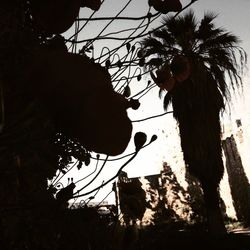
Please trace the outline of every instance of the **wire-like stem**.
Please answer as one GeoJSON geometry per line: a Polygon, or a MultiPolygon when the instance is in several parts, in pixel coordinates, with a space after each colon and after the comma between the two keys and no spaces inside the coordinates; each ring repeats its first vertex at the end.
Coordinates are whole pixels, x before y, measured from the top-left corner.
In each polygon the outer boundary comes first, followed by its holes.
{"type": "MultiPolygon", "coordinates": [[[[98,194],[100,190],[99,188],[94,195],[90,197],[89,196],[89,201],[86,203],[84,204],[88,205],[89,202],[96,197],[97,193],[98,194]]],[[[104,183],[104,182],[105,181],[101,182],[104,183]]],[[[77,199],[77,198],[76,197],[76,199],[77,199]]]]}
{"type": "MultiPolygon", "coordinates": [[[[135,154],[137,152],[134,152],[136,151],[132,152],[120,157],[112,159],[108,159],[107,160],[105,159],[100,159],[102,158],[98,159],[101,161],[108,161],[106,162],[116,161],[126,158],[135,154]]],[[[153,142],[151,140],[150,142],[142,146],[141,149],[142,149],[148,146],[153,142]]],[[[91,157],[92,159],[96,159],[97,158],[91,157]]]]}
{"type": "Polygon", "coordinates": [[[164,113],[152,116],[145,118],[144,118],[137,120],[133,120],[130,122],[134,123],[141,122],[156,118],[167,115],[168,114],[173,113],[173,111],[167,111],[169,112],[164,112],[164,113]]]}
{"type": "MultiPolygon", "coordinates": [[[[137,150],[132,154],[131,158],[126,161],[120,168],[114,176],[108,180],[92,190],[83,194],[76,195],[71,198],[77,198],[88,195],[92,193],[101,188],[102,188],[112,181],[118,177],[124,168],[126,166],[137,156],[141,149],[149,145],[157,139],[157,136],[154,135],[148,143],[137,150]]],[[[107,160],[105,158],[104,164],[105,164],[107,160]]],[[[79,193],[79,189],[78,191],[75,193],[79,193]]]]}
{"type": "Polygon", "coordinates": [[[137,98],[138,100],[145,96],[145,95],[151,91],[151,89],[155,88],[157,85],[153,85],[151,86],[146,89],[145,90],[143,94],[137,98]]]}
{"type": "MultiPolygon", "coordinates": [[[[143,15],[145,16],[135,17],[124,17],[126,16],[122,17],[103,17],[91,18],[90,20],[87,18],[79,18],[76,20],[83,21],[98,21],[111,20],[115,19],[116,20],[125,20],[130,21],[128,20],[134,21],[143,20],[147,18],[149,16],[147,15],[143,15]]],[[[156,13],[151,15],[151,17],[154,17],[158,15],[160,13],[158,12],[156,13]]]]}
{"type": "Polygon", "coordinates": [[[65,172],[67,173],[63,173],[61,177],[57,180],[56,180],[60,175],[61,171],[59,172],[57,176],[52,182],[49,187],[57,185],[57,184],[63,177],[64,176],[70,171],[74,168],[79,161],[78,160],[65,172]]]}
{"type": "MultiPolygon", "coordinates": [[[[94,15],[96,12],[97,11],[93,11],[89,17],[90,18],[86,18],[84,25],[82,25],[82,27],[77,30],[77,34],[78,34],[85,28],[88,23],[88,22],[92,20],[94,15]]],[[[64,40],[69,41],[76,35],[74,33],[68,40],[66,39],[64,40]]],[[[80,19],[79,17],[75,20],[79,22],[81,18],[80,19]]],[[[101,4],[103,4],[105,0],[103,0],[101,4]]]]}
{"type": "Polygon", "coordinates": [[[73,183],[75,183],[76,184],[86,179],[92,175],[96,172],[98,166],[99,160],[98,158],[95,159],[97,160],[96,165],[94,171],[91,172],[91,173],[84,177],[73,183]]]}
{"type": "Polygon", "coordinates": [[[115,19],[110,20],[110,21],[99,33],[96,38],[95,38],[88,42],[87,46],[92,43],[99,37],[100,37],[102,33],[106,30],[113,21],[116,20],[116,19],[127,7],[131,2],[133,0],[129,0],[125,6],[120,10],[114,18],[115,19]]]}
{"type": "Polygon", "coordinates": [[[98,203],[97,207],[99,207],[102,203],[113,191],[112,189],[99,203],[98,203]]]}
{"type": "Polygon", "coordinates": [[[74,196],[73,197],[73,198],[77,198],[82,197],[88,195],[105,186],[112,181],[117,178],[125,166],[127,166],[137,155],[139,151],[136,151],[134,155],[125,163],[123,164],[115,175],[107,181],[96,188],[90,191],[83,194],[78,195],[74,196]]]}
{"type": "Polygon", "coordinates": [[[76,193],[78,193],[87,187],[92,183],[93,183],[93,182],[99,175],[103,169],[107,161],[109,156],[107,156],[102,165],[100,169],[91,181],[90,181],[84,186],[80,189],[78,189],[76,193]]]}

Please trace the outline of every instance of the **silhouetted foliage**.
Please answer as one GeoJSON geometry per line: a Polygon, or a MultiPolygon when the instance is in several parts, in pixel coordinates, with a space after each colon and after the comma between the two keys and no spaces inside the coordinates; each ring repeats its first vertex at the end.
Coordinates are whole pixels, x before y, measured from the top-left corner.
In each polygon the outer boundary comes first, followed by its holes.
{"type": "Polygon", "coordinates": [[[185,199],[186,192],[183,188],[179,183],[175,175],[172,171],[170,166],[165,162],[163,164],[163,169],[160,174],[158,178],[158,185],[155,185],[152,178],[146,178],[149,182],[150,187],[149,192],[151,191],[153,193],[151,189],[156,191],[157,195],[152,202],[152,210],[155,212],[153,216],[153,223],[157,225],[162,223],[169,225],[169,230],[175,229],[180,226],[183,228],[184,221],[187,220],[184,209],[188,209],[185,199]],[[178,212],[179,209],[183,210],[181,216],[178,212]]]}
{"type": "Polygon", "coordinates": [[[124,151],[130,138],[132,126],[125,110],[130,106],[127,100],[113,90],[110,75],[106,69],[83,55],[77,55],[69,52],[63,36],[58,34],[68,29],[75,21],[81,7],[89,7],[95,10],[99,9],[101,1],[56,1],[38,1],[15,0],[0,2],[0,53],[1,77],[0,81],[1,103],[1,138],[0,157],[1,185],[0,192],[1,206],[1,242],[5,241],[5,249],[57,249],[60,230],[58,226],[59,221],[64,219],[61,214],[68,201],[73,195],[74,183],[60,189],[52,184],[48,189],[47,180],[53,178],[57,172],[65,174],[73,160],[78,161],[77,167],[81,168],[82,163],[89,164],[90,158],[90,150],[116,155],[124,151]]]}
{"type": "MultiPolygon", "coordinates": [[[[124,151],[130,139],[132,131],[131,122],[127,115],[127,108],[138,109],[140,105],[140,99],[155,85],[150,82],[139,93],[133,93],[130,84],[132,80],[141,81],[144,74],[139,67],[145,65],[145,56],[138,57],[140,46],[135,42],[148,33],[149,25],[163,13],[170,11],[179,11],[183,8],[179,1],[149,1],[151,6],[162,13],[152,11],[150,6],[147,14],[137,18],[116,16],[93,18],[92,14],[87,18],[77,17],[81,7],[87,7],[97,12],[103,3],[99,0],[46,0],[42,1],[30,0],[12,0],[0,2],[0,130],[0,208],[1,212],[0,223],[0,237],[1,249],[5,250],[104,249],[114,249],[112,243],[117,218],[108,219],[98,213],[97,208],[88,208],[88,202],[94,198],[101,188],[115,179],[126,165],[136,157],[140,149],[152,143],[157,137],[153,136],[147,145],[145,133],[137,134],[135,153],[121,166],[117,173],[107,181],[84,193],[79,193],[95,181],[103,169],[108,160],[97,156],[93,157],[93,151],[110,155],[118,155],[124,151]],[[119,37],[123,32],[103,34],[106,28],[115,20],[138,20],[143,22],[132,29],[130,35],[119,37]],[[90,174],[75,182],[69,177],[68,185],[64,186],[60,181],[74,166],[80,169],[84,166],[88,166],[94,160],[97,167],[90,174]],[[90,21],[105,20],[111,21],[96,37],[80,40],[78,35],[90,21]],[[94,42],[102,39],[121,40],[120,44],[113,49],[104,46],[99,55],[94,57],[94,42]],[[82,207],[72,210],[66,208],[70,198],[77,198],[91,194],[82,207]],[[75,191],[75,185],[94,174],[94,176],[87,184],[75,191]],[[68,37],[64,34],[74,23],[75,31],[68,37]],[[125,55],[118,54],[125,47],[125,55]],[[103,163],[98,170],[99,162],[103,163]],[[138,135],[142,136],[139,142],[138,135]],[[80,25],[81,20],[85,23],[80,25]]],[[[134,220],[141,219],[145,210],[144,193],[138,182],[134,180],[130,194],[137,190],[140,199],[130,201],[129,216],[134,220]]],[[[191,1],[185,8],[195,1],[191,1]]],[[[129,5],[129,1],[123,10],[129,5]]]]}
{"type": "Polygon", "coordinates": [[[201,186],[199,182],[196,178],[192,176],[187,172],[186,173],[185,180],[186,180],[188,184],[187,191],[189,194],[188,202],[191,208],[192,208],[192,212],[193,212],[190,219],[194,221],[194,223],[201,224],[203,224],[206,217],[204,200],[203,193],[201,186]]]}
{"type": "Polygon", "coordinates": [[[144,214],[146,210],[146,196],[145,191],[141,188],[142,184],[138,178],[130,178],[130,179],[125,176],[121,177],[120,175],[118,183],[118,190],[120,206],[121,212],[122,212],[124,221],[127,226],[131,223],[135,224],[136,220],[142,220],[144,214]]]}

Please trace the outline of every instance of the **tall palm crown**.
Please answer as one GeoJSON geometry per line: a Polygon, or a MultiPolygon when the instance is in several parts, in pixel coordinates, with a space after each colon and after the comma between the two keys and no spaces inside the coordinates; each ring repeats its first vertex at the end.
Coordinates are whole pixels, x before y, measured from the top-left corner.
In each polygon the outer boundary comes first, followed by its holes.
{"type": "Polygon", "coordinates": [[[142,56],[146,59],[145,64],[145,68],[151,70],[163,68],[169,65],[170,73],[175,80],[174,87],[165,94],[164,101],[164,107],[166,110],[171,102],[173,107],[173,114],[179,125],[182,149],[184,154],[184,159],[191,173],[196,176],[202,181],[211,181],[217,186],[223,174],[223,166],[221,154],[221,140],[220,111],[224,110],[225,106],[224,100],[229,101],[230,97],[229,89],[235,89],[242,85],[241,73],[246,61],[246,54],[244,50],[238,46],[239,40],[236,36],[228,32],[222,28],[216,28],[214,24],[215,15],[211,13],[206,13],[199,23],[191,10],[185,14],[176,18],[172,16],[164,18],[162,28],[153,31],[151,35],[142,41],[142,56]],[[179,72],[184,71],[187,66],[176,63],[177,56],[187,59],[190,71],[184,79],[180,80],[175,76],[179,72]]]}

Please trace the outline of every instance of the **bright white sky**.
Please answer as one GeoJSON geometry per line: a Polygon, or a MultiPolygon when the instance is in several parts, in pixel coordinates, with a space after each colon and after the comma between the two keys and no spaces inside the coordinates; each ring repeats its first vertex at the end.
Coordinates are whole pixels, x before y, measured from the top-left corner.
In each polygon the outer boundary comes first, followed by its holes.
{"type": "MultiPolygon", "coordinates": [[[[143,131],[148,135],[149,140],[154,133],[158,136],[158,140],[140,152],[136,159],[129,164],[125,169],[129,176],[141,176],[159,173],[163,160],[173,163],[176,150],[180,151],[176,126],[171,114],[162,117],[138,123],[133,123],[134,127],[134,132],[143,131]]],[[[198,18],[202,17],[205,12],[212,11],[219,14],[216,20],[217,26],[222,26],[236,35],[242,40],[241,46],[245,49],[247,53],[250,52],[250,35],[249,20],[250,0],[208,0],[199,0],[191,6],[198,18]]],[[[130,119],[135,120],[158,114],[163,113],[162,102],[158,97],[158,90],[156,89],[143,98],[140,109],[136,111],[129,112],[130,119]]],[[[243,123],[249,122],[250,114],[249,102],[250,98],[250,89],[247,74],[244,79],[245,97],[238,96],[238,101],[234,103],[235,107],[232,111],[232,122],[236,118],[241,118],[243,123]]],[[[105,0],[98,13],[95,14],[98,16],[113,16],[129,1],[121,0],[105,0]]],[[[147,11],[147,0],[132,0],[128,9],[120,16],[143,16],[147,11]]],[[[99,185],[104,180],[115,174],[125,160],[112,162],[107,164],[100,178],[95,181],[94,186],[99,185]]],[[[81,34],[80,39],[95,37],[105,24],[105,22],[93,22],[88,25],[81,34]]],[[[116,31],[135,24],[132,22],[121,22],[115,21],[110,27],[109,31],[116,31]]],[[[74,177],[74,182],[86,175],[86,168],[79,171],[72,171],[65,178],[74,177]]],[[[98,46],[107,46],[111,47],[116,44],[110,40],[106,42],[96,43],[95,53],[100,53],[98,46]]],[[[111,184],[100,192],[95,200],[101,200],[111,189],[111,184]]],[[[133,138],[125,153],[129,153],[134,151],[133,138]]],[[[80,17],[88,17],[91,11],[87,10],[82,10],[80,17]]],[[[180,0],[184,7],[190,0],[180,0]]],[[[88,173],[94,169],[94,164],[87,168],[88,173]]],[[[84,185],[86,183],[81,183],[79,187],[84,185]]],[[[231,122],[227,117],[226,122],[231,122]]]]}

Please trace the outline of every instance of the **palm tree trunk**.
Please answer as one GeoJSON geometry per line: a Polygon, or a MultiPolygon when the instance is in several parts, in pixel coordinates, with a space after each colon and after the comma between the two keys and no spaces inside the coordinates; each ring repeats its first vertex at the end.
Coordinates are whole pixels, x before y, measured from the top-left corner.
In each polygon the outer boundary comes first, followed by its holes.
{"type": "Polygon", "coordinates": [[[223,217],[220,207],[220,197],[218,189],[218,187],[204,180],[201,183],[204,195],[204,199],[206,208],[207,216],[207,220],[208,232],[213,235],[222,235],[227,233],[226,229],[224,224],[223,217]]]}

